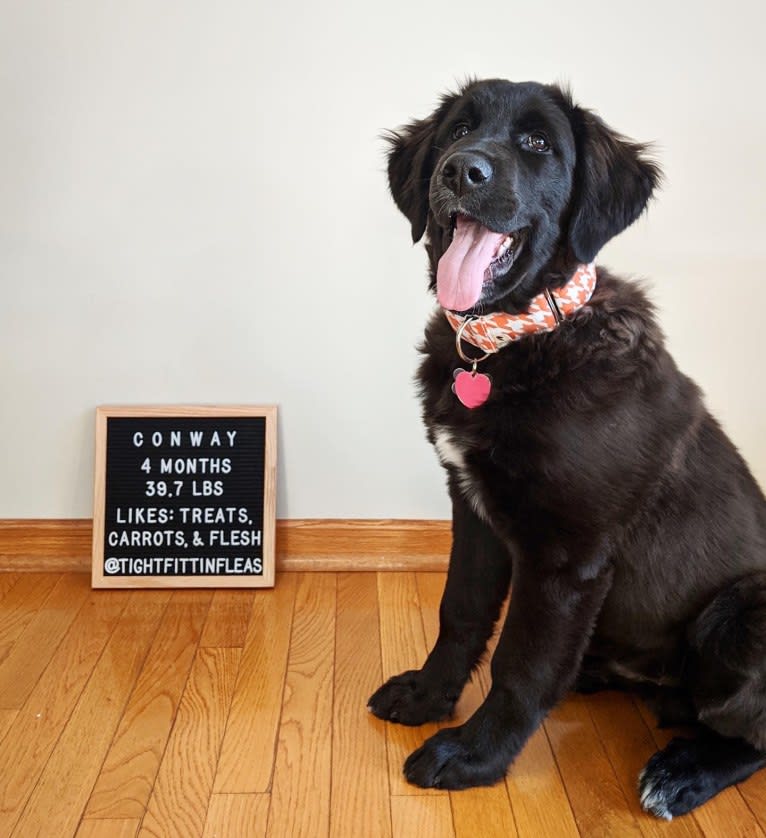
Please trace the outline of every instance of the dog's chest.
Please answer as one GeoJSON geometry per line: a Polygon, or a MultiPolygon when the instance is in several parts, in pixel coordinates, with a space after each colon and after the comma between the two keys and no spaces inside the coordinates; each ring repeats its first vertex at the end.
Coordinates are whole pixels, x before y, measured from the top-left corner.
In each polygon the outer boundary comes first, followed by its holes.
{"type": "Polygon", "coordinates": [[[489,515],[487,508],[485,482],[482,478],[482,470],[469,441],[461,437],[455,429],[441,425],[434,425],[431,429],[433,443],[440,461],[445,468],[452,472],[463,495],[480,518],[489,522],[489,515]]]}
{"type": "Polygon", "coordinates": [[[471,366],[457,358],[454,333],[443,317],[434,317],[426,333],[426,350],[418,373],[425,424],[440,461],[450,474],[453,483],[480,518],[494,526],[509,523],[506,519],[518,506],[518,487],[527,485],[529,453],[537,451],[537,440],[530,439],[525,427],[531,425],[526,394],[517,395],[515,390],[522,389],[523,364],[510,364],[510,355],[489,358],[482,366],[498,388],[492,391],[487,402],[473,409],[464,406],[453,389],[456,372],[471,366]],[[514,393],[503,392],[513,388],[514,393]]]}

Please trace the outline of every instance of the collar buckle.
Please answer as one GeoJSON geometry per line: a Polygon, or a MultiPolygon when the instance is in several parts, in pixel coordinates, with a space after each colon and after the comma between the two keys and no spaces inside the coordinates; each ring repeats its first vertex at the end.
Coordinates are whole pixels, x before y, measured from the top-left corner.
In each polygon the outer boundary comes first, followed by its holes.
{"type": "Polygon", "coordinates": [[[549,308],[556,322],[557,327],[564,319],[564,317],[559,309],[558,304],[550,289],[546,287],[544,291],[545,298],[549,308]]]}

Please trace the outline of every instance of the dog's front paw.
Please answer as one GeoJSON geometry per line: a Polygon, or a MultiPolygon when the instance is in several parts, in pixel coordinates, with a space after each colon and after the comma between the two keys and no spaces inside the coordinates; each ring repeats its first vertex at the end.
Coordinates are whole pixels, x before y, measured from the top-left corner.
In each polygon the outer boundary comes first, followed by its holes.
{"type": "Polygon", "coordinates": [[[504,778],[509,762],[504,754],[490,748],[477,747],[477,743],[466,736],[464,727],[455,727],[440,731],[409,756],[404,765],[404,775],[409,782],[420,787],[457,790],[477,786],[491,785],[504,778]]]}
{"type": "Polygon", "coordinates": [[[458,697],[457,690],[447,690],[431,683],[421,670],[412,670],[391,678],[372,695],[368,703],[368,709],[376,716],[382,719],[413,726],[444,719],[450,716],[458,697]]]}

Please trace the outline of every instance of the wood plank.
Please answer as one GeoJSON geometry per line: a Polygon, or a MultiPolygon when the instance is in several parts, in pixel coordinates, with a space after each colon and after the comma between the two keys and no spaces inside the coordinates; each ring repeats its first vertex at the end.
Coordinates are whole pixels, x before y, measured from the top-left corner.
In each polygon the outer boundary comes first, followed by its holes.
{"type": "Polygon", "coordinates": [[[389,838],[391,831],[386,745],[385,723],[366,712],[367,699],[382,681],[377,581],[374,574],[340,574],[338,580],[333,719],[332,776],[330,831],[331,838],[345,838],[354,834],[374,838],[389,838]]]}
{"type": "Polygon", "coordinates": [[[217,770],[214,788],[215,793],[261,793],[269,791],[270,787],[289,649],[297,578],[293,573],[277,577],[275,589],[268,591],[258,591],[255,596],[230,713],[217,770]]]}
{"type": "Polygon", "coordinates": [[[235,648],[199,648],[196,654],[141,828],[139,836],[148,836],[189,838],[202,835],[220,747],[230,706],[242,650],[235,648]]]}
{"type": "Polygon", "coordinates": [[[649,836],[701,836],[702,832],[693,818],[678,818],[668,823],[648,814],[641,809],[637,787],[638,775],[657,748],[644,721],[630,696],[624,693],[602,692],[584,698],[598,734],[621,787],[629,808],[644,835],[649,836]]]}
{"type": "Polygon", "coordinates": [[[29,621],[0,666],[0,709],[19,709],[25,702],[90,593],[90,587],[86,576],[82,574],[64,574],[57,581],[43,603],[29,621]]]}
{"type": "Polygon", "coordinates": [[[721,792],[702,806],[694,810],[692,814],[705,835],[711,838],[718,838],[723,835],[735,835],[739,838],[763,838],[764,832],[752,811],[748,808],[737,787],[729,787],[721,792]]]}
{"type": "Polygon", "coordinates": [[[766,769],[762,769],[754,774],[747,780],[743,783],[739,784],[737,788],[749,808],[753,813],[762,829],[766,829],[766,769]]]}
{"type": "Polygon", "coordinates": [[[276,754],[267,834],[278,838],[287,835],[327,835],[329,830],[329,811],[331,788],[334,647],[336,610],[336,578],[334,574],[302,574],[298,577],[290,651],[276,754]]]}
{"type": "Polygon", "coordinates": [[[113,632],[128,601],[127,593],[120,592],[106,595],[91,593],[85,606],[81,609],[51,661],[23,707],[17,714],[0,749],[0,776],[4,777],[0,789],[0,835],[9,835],[20,815],[106,644],[113,632]]]}
{"type": "MultiPolygon", "coordinates": [[[[2,601],[9,591],[13,588],[17,581],[21,578],[22,574],[18,573],[4,572],[6,573],[0,573],[0,608],[2,610],[2,601]]],[[[0,615],[3,612],[0,610],[0,615]]]]}
{"type": "MultiPolygon", "coordinates": [[[[451,522],[442,520],[373,519],[282,519],[276,523],[276,571],[308,572],[315,571],[341,572],[390,570],[446,571],[451,541],[451,522]]],[[[0,519],[0,571],[91,571],[92,525],[91,519],[71,520],[67,519],[0,519]]]]}
{"type": "Polygon", "coordinates": [[[518,834],[506,787],[504,782],[492,787],[476,788],[467,791],[451,792],[450,797],[454,828],[455,838],[474,838],[479,835],[483,838],[508,838],[518,834]]]}
{"type": "Polygon", "coordinates": [[[196,651],[213,592],[188,590],[173,593],[130,697],[86,808],[85,817],[103,819],[127,819],[143,817],[196,651]]]}
{"type": "Polygon", "coordinates": [[[210,799],[204,831],[203,838],[236,838],[240,836],[248,838],[263,838],[266,833],[270,800],[270,794],[213,794],[210,799]]]}
{"type": "MultiPolygon", "coordinates": [[[[438,637],[439,629],[439,608],[446,580],[446,573],[418,572],[416,576],[416,581],[427,650],[432,649],[438,637]]],[[[454,718],[449,724],[439,724],[438,727],[449,726],[466,721],[478,708],[482,704],[486,691],[482,686],[477,673],[475,673],[466,685],[455,707],[454,718]]]]}
{"type": "MultiPolygon", "coordinates": [[[[382,682],[406,670],[419,669],[425,661],[427,650],[415,573],[390,572],[377,574],[380,616],[381,655],[383,674],[382,682]]],[[[437,725],[430,723],[415,728],[386,722],[386,732],[390,787],[392,795],[426,795],[447,796],[447,792],[435,789],[422,789],[407,783],[402,772],[403,763],[407,756],[438,730],[437,725]]]]}
{"type": "Polygon", "coordinates": [[[608,759],[582,696],[572,695],[548,715],[545,726],[581,834],[591,836],[637,836],[641,834],[637,823],[629,808],[622,790],[608,759]]]}
{"type": "Polygon", "coordinates": [[[435,645],[439,632],[439,609],[446,582],[446,573],[417,572],[415,577],[426,645],[429,650],[435,645]]]}
{"type": "MultiPolygon", "coordinates": [[[[438,838],[448,838],[455,835],[448,795],[427,795],[397,796],[391,797],[391,809],[392,831],[394,836],[418,836],[438,838]]],[[[480,833],[473,833],[478,837],[480,833]]]]}
{"type": "Polygon", "coordinates": [[[505,781],[511,801],[519,838],[536,838],[540,836],[555,836],[559,838],[577,838],[580,833],[544,728],[540,727],[528,741],[512,765],[505,781]]]}
{"type": "Polygon", "coordinates": [[[510,596],[508,596],[502,605],[500,615],[494,627],[493,633],[488,642],[486,652],[480,664],[475,673],[475,677],[480,683],[483,694],[486,695],[491,687],[491,662],[501,634],[505,622],[510,601],[510,596]]]}
{"type": "Polygon", "coordinates": [[[56,744],[13,832],[14,836],[45,835],[68,835],[74,833],[128,698],[166,606],[169,594],[163,591],[141,591],[132,595],[60,737],[56,744]]]}
{"type": "Polygon", "coordinates": [[[11,586],[0,604],[0,662],[6,658],[17,639],[40,608],[55,585],[61,578],[58,573],[45,574],[20,574],[16,584],[11,586]]]}
{"type": "Polygon", "coordinates": [[[18,713],[16,709],[6,710],[0,709],[0,744],[11,727],[18,713]]]}
{"type": "Polygon", "coordinates": [[[76,838],[134,838],[138,831],[140,824],[140,819],[87,819],[82,821],[76,834],[76,838]]]}
{"type": "Polygon", "coordinates": [[[679,730],[672,728],[659,728],[655,717],[645,702],[637,696],[631,694],[631,699],[649,731],[657,750],[665,747],[674,736],[681,734],[679,730]]]}
{"type": "Polygon", "coordinates": [[[246,637],[255,595],[255,590],[217,590],[214,594],[200,642],[201,647],[243,647],[246,637]]]}
{"type": "MultiPolygon", "coordinates": [[[[748,806],[737,785],[724,790],[707,802],[693,811],[690,816],[696,821],[704,835],[714,838],[723,835],[752,836],[763,836],[764,832],[755,815],[748,806]]],[[[633,702],[645,722],[658,749],[664,748],[675,735],[689,736],[688,732],[671,728],[658,728],[655,718],[644,701],[634,696],[633,702]]]]}
{"type": "MultiPolygon", "coordinates": [[[[517,832],[507,788],[502,782],[492,787],[473,789],[469,792],[451,792],[450,796],[454,828],[457,838],[472,838],[477,835],[487,838],[516,836],[517,832]]],[[[446,573],[418,573],[416,578],[427,648],[432,648],[438,636],[439,628],[439,607],[446,580],[446,573]]],[[[454,722],[461,723],[469,719],[485,699],[479,678],[474,677],[467,684],[456,706],[454,722]]]]}
{"type": "MultiPolygon", "coordinates": [[[[542,725],[527,742],[511,766],[505,782],[517,834],[523,838],[536,838],[541,835],[566,838],[579,835],[572,809],[545,730],[542,725]]],[[[491,686],[491,660],[505,622],[510,598],[507,598],[488,644],[487,651],[475,674],[475,679],[480,687],[482,695],[486,695],[491,686]]]]}

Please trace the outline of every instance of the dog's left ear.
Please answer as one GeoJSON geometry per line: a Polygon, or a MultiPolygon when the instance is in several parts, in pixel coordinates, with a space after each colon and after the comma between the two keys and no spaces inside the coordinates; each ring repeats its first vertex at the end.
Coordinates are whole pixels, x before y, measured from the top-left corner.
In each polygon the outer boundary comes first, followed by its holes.
{"type": "Polygon", "coordinates": [[[397,206],[410,222],[413,244],[422,238],[426,228],[429,205],[429,184],[434,162],[434,140],[437,124],[437,114],[433,114],[426,119],[415,121],[390,134],[387,138],[391,146],[388,155],[388,168],[389,184],[392,196],[397,206]]]}
{"type": "Polygon", "coordinates": [[[647,146],[631,142],[615,132],[593,113],[575,106],[570,116],[576,143],[577,156],[575,171],[572,208],[569,225],[569,246],[576,259],[582,263],[589,263],[609,240],[632,224],[644,210],[654,190],[661,181],[661,170],[655,162],[646,156],[647,146]]]}

